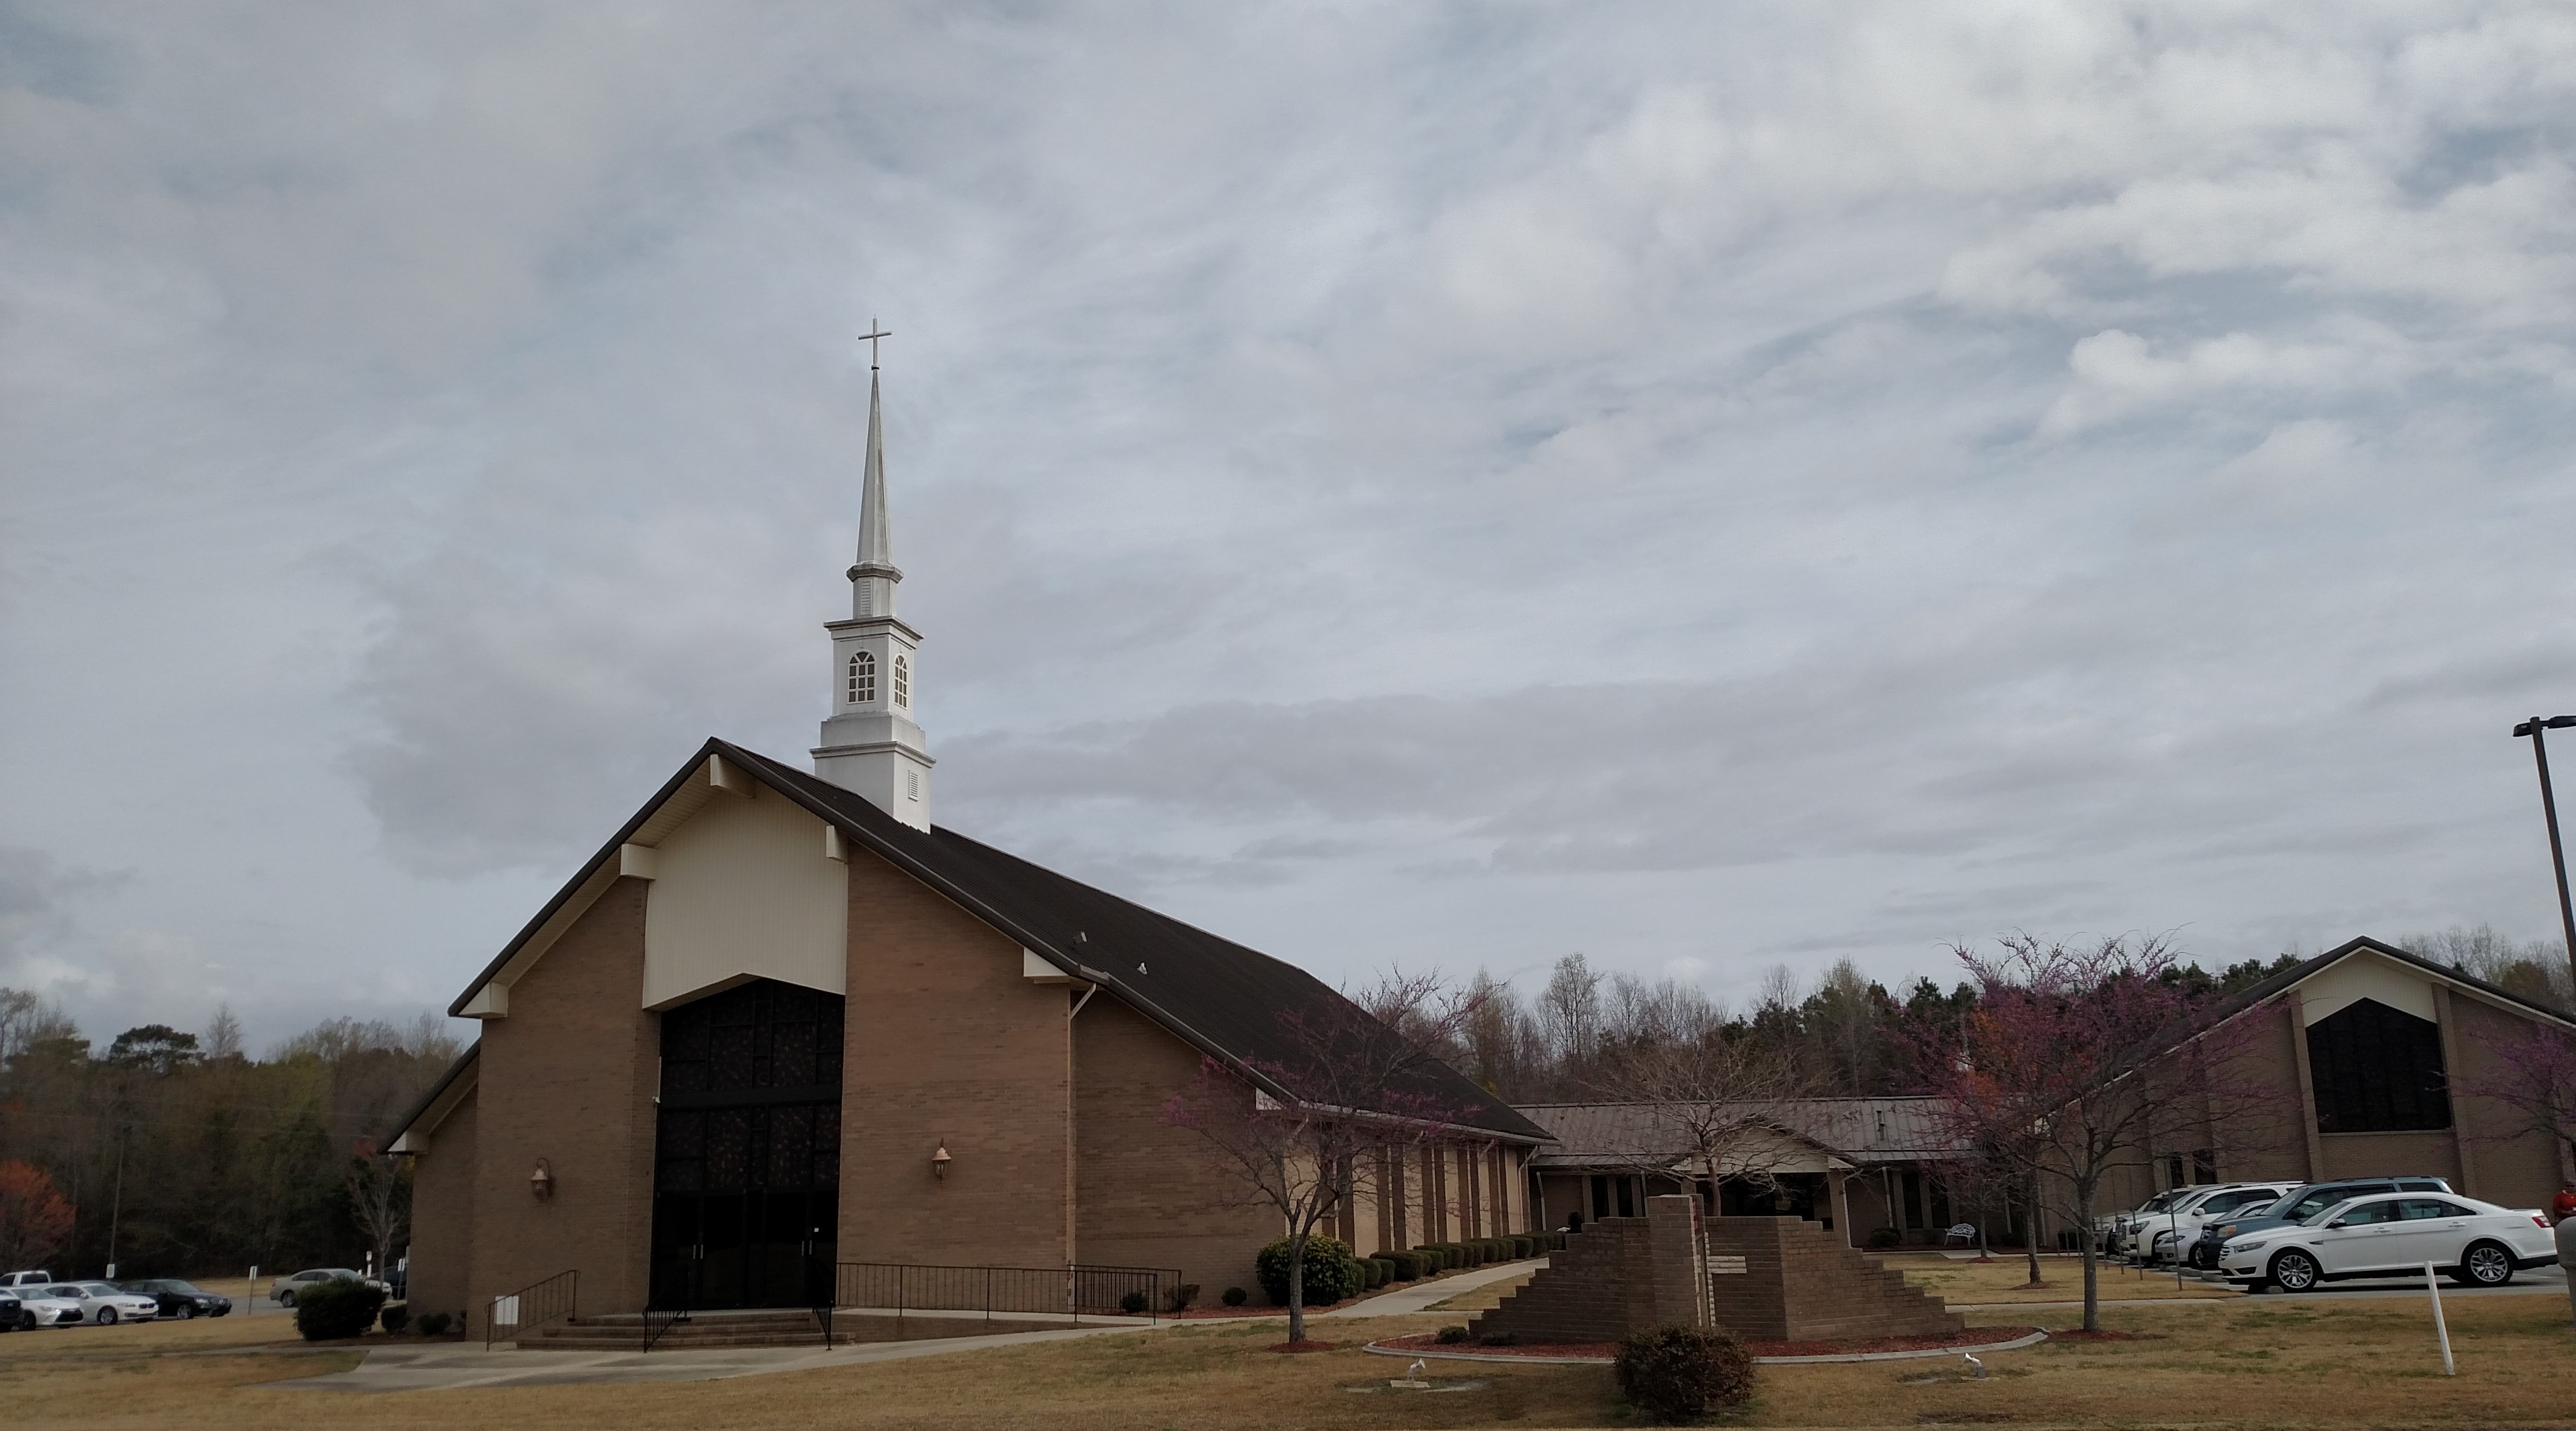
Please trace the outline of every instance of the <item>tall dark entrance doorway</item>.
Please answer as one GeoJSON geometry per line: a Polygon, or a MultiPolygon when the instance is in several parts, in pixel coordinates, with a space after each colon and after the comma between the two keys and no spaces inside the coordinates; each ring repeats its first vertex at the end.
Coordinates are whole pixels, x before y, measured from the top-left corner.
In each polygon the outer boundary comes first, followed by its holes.
{"type": "Polygon", "coordinates": [[[651,1302],[656,1309],[811,1306],[828,1299],[836,1248],[843,1012],[843,998],[775,981],[758,980],[665,1012],[661,1021],[661,1075],[653,1209],[651,1302]]]}

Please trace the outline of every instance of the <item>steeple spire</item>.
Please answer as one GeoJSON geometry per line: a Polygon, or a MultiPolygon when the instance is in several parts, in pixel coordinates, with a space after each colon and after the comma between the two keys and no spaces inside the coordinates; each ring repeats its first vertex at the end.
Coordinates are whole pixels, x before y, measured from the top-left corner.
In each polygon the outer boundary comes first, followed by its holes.
{"type": "Polygon", "coordinates": [[[880,382],[874,344],[890,334],[871,325],[871,377],[857,559],[847,573],[853,587],[852,617],[826,624],[833,637],[832,714],[822,722],[820,745],[812,751],[818,776],[857,793],[915,828],[929,830],[929,775],[933,763],[913,714],[919,634],[895,617],[895,590],[903,575],[892,563],[883,449],[880,382]]]}
{"type": "Polygon", "coordinates": [[[872,362],[870,397],[862,486],[862,503],[856,563],[850,574],[854,582],[863,574],[889,574],[892,580],[900,580],[900,573],[892,565],[890,551],[890,527],[886,506],[880,386],[876,367],[872,362]]]}

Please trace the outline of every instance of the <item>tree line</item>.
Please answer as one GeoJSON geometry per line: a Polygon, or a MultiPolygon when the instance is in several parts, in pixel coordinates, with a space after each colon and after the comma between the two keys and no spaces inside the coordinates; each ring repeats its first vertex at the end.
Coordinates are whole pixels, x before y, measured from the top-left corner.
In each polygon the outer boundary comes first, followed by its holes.
{"type": "Polygon", "coordinates": [[[244,1050],[238,1020],[221,1010],[201,1035],[151,1023],[125,1030],[99,1050],[58,1007],[28,991],[0,988],[0,1259],[10,1268],[42,1266],[61,1275],[96,1275],[113,1262],[119,1277],[241,1275],[249,1266],[283,1270],[320,1265],[359,1265],[370,1254],[399,1256],[409,1179],[375,1144],[463,1050],[434,1014],[403,1024],[342,1018],[324,1021],[255,1058],[244,1050]]]}
{"type": "MultiPolygon", "coordinates": [[[[1640,1100],[1678,1051],[1724,1046],[1729,1076],[1742,1080],[1749,1098],[1917,1095],[1932,1091],[1941,1070],[1925,1066],[1926,1051],[1952,1046],[1981,1001],[1979,982],[1965,977],[1947,987],[1921,976],[1895,991],[1863,975],[1850,959],[1836,959],[1810,982],[1785,965],[1769,969],[1746,1006],[1735,1009],[1687,983],[1598,970],[1580,953],[1558,960],[1545,984],[1529,995],[1480,971],[1469,986],[1473,1006],[1446,1048],[1451,1061],[1484,1086],[1513,1103],[1640,1100]]],[[[2576,984],[2563,950],[2555,942],[2510,940],[2483,923],[2396,940],[2399,947],[2542,1003],[2576,1011],[2576,984]]],[[[2156,976],[2193,1004],[2247,990],[2317,952],[2294,950],[2207,970],[2188,959],[2159,963],[2156,976]]]]}

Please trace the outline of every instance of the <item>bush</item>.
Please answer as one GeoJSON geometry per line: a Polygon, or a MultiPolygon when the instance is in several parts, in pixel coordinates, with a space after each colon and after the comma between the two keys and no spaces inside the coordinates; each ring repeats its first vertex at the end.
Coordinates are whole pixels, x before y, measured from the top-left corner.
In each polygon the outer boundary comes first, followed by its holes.
{"type": "Polygon", "coordinates": [[[1569,1234],[1561,1229],[1547,1234],[1544,1240],[1544,1245],[1548,1251],[1562,1251],[1566,1249],[1569,1234]]]}
{"type": "Polygon", "coordinates": [[[1464,1344],[1470,1337],[1467,1328],[1462,1325],[1453,1325],[1441,1328],[1436,1335],[1436,1343],[1444,1345],[1464,1344]]]}
{"type": "Polygon", "coordinates": [[[1384,1287],[1392,1279],[1392,1264],[1379,1257],[1371,1257],[1362,1260],[1363,1290],[1374,1291],[1384,1287]]]}
{"type": "Polygon", "coordinates": [[[1395,1250],[1378,1254],[1379,1258],[1389,1264],[1391,1281],[1403,1282],[1417,1280],[1425,1273],[1424,1261],[1419,1253],[1411,1250],[1395,1250]]]}
{"type": "Polygon", "coordinates": [[[294,1312],[298,1333],[308,1341],[359,1337],[373,1324],[387,1296],[383,1290],[353,1279],[339,1279],[299,1291],[294,1312]]]}
{"type": "MultiPolygon", "coordinates": [[[[1336,1239],[1312,1233],[1307,1237],[1302,1272],[1303,1301],[1306,1306],[1326,1306],[1356,1295],[1363,1287],[1363,1274],[1355,1256],[1347,1246],[1336,1239]]],[[[1273,1305],[1287,1306],[1290,1239],[1282,1238],[1264,1247],[1256,1256],[1256,1276],[1273,1305]]]]}
{"type": "Polygon", "coordinates": [[[1122,1313],[1132,1316],[1144,1314],[1150,1305],[1150,1299],[1144,1291],[1136,1290],[1126,1293],[1120,1300],[1120,1309],[1122,1313]]]}
{"type": "Polygon", "coordinates": [[[1512,1347],[1518,1345],[1516,1334],[1508,1331],[1485,1334],[1478,1339],[1481,1345],[1492,1347],[1512,1347]]]}
{"type": "Polygon", "coordinates": [[[1167,1310],[1176,1315],[1186,1310],[1191,1306],[1200,1290],[1200,1284],[1182,1283],[1174,1287],[1167,1295],[1167,1310]]]}
{"type": "Polygon", "coordinates": [[[388,1301],[382,1308],[379,1322],[387,1334],[398,1334],[403,1331],[409,1319],[407,1304],[399,1301],[388,1301]]]}
{"type": "Polygon", "coordinates": [[[1539,1239],[1529,1235],[1517,1235],[1512,1238],[1514,1260],[1525,1260],[1538,1255],[1539,1239]]]}
{"type": "Polygon", "coordinates": [[[1617,1383],[1629,1404],[1657,1421],[1683,1425],[1697,1420],[1710,1409],[1739,1406],[1751,1398],[1754,1376],[1752,1359],[1739,1342],[1724,1332],[1675,1325],[1640,1332],[1621,1342],[1614,1366],[1617,1383]]]}
{"type": "Polygon", "coordinates": [[[454,1322],[450,1314],[443,1312],[432,1312],[421,1317],[417,1324],[419,1334],[423,1336],[441,1336],[446,1334],[454,1322]]]}
{"type": "Polygon", "coordinates": [[[1226,1307],[1240,1307],[1249,1299],[1245,1290],[1238,1286],[1228,1288],[1223,1292],[1221,1300],[1226,1307]]]}
{"type": "Polygon", "coordinates": [[[1873,1230],[1865,1241],[1870,1249],[1884,1250],[1902,1246],[1903,1234],[1898,1228],[1883,1226],[1873,1230]]]}

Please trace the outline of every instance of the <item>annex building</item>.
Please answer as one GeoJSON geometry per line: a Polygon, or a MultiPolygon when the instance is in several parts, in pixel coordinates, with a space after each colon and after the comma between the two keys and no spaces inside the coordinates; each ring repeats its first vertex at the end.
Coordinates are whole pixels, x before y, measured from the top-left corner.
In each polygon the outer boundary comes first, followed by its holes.
{"type": "MultiPolygon", "coordinates": [[[[479,1332],[495,1299],[576,1270],[583,1316],[686,1305],[696,1309],[812,1305],[816,1265],[1166,1269],[1206,1290],[1255,1286],[1253,1254],[1283,1231],[1278,1214],[1249,1201],[1167,1109],[1213,1068],[1247,1119],[1280,1090],[1261,1070],[1286,1064],[1286,1020],[1349,1009],[1341,995],[1297,968],[934,824],[931,757],[918,719],[920,634],[897,616],[877,383],[872,375],[852,613],[830,624],[829,709],[809,770],[712,738],[633,814],[457,997],[450,1014],[481,1020],[481,1036],[400,1127],[391,1148],[416,1160],[410,1300],[421,1311],[462,1311],[479,1332]]],[[[1445,1065],[1437,1068],[1443,1130],[1354,1191],[1333,1228],[1363,1252],[1534,1229],[1525,1164],[1547,1133],[1445,1065]]]]}

